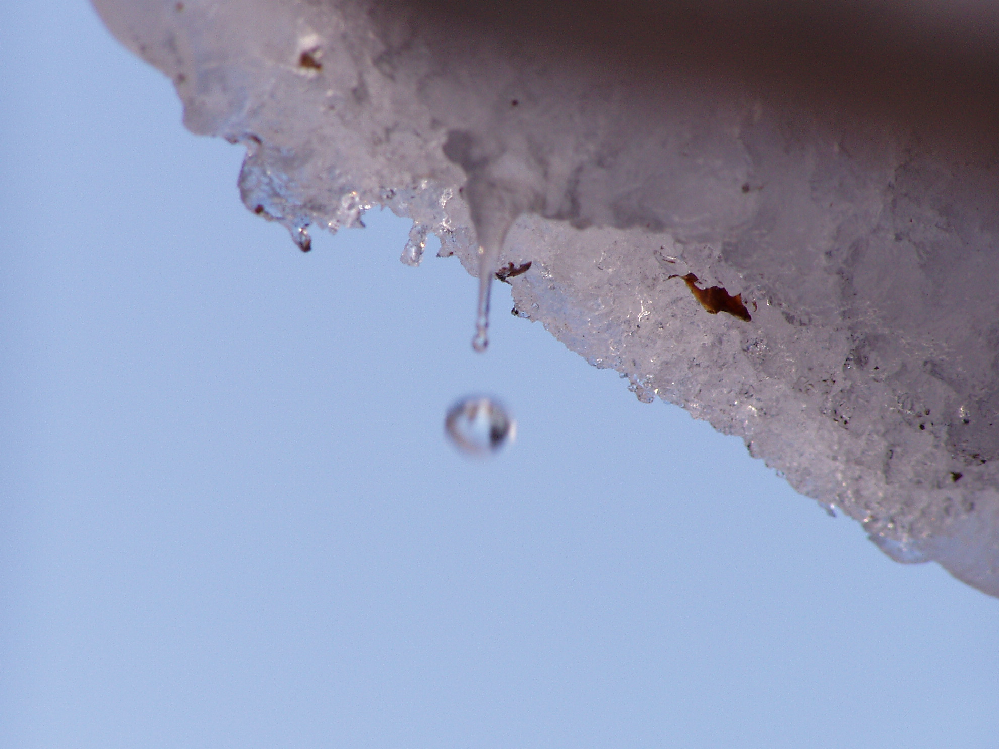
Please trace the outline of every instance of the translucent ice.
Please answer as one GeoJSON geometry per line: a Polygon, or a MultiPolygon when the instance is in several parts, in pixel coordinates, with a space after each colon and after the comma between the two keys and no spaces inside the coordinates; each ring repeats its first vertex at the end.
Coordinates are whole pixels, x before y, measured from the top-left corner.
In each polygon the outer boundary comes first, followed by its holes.
{"type": "Polygon", "coordinates": [[[287,226],[304,250],[305,227],[354,227],[371,204],[384,205],[416,222],[404,260],[417,263],[427,231],[479,278],[481,314],[494,273],[507,264],[531,269],[509,278],[518,315],[536,321],[595,366],[618,369],[641,400],[661,397],[745,440],[750,452],[784,474],[796,489],[861,521],[873,541],[899,562],[937,560],[960,579],[999,596],[999,86],[999,12],[984,3],[680,2],[597,2],[312,0],[94,0],[106,23],[122,41],[172,78],[183,101],[188,128],[247,146],[239,189],[249,209],[287,226]]]}
{"type": "Polygon", "coordinates": [[[428,228],[420,223],[414,223],[402,252],[401,259],[403,263],[414,267],[419,265],[422,260],[427,240],[428,228]]]}

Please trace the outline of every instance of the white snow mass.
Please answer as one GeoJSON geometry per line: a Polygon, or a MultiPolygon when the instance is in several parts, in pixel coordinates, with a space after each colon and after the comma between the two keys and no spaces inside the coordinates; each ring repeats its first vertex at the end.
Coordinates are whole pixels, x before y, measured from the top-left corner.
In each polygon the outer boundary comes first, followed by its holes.
{"type": "MultiPolygon", "coordinates": [[[[516,315],[536,321],[596,367],[617,369],[643,402],[660,397],[744,440],[751,453],[784,474],[795,489],[860,521],[873,541],[899,562],[937,561],[963,581],[999,597],[999,93],[995,12],[977,4],[850,4],[848,18],[836,3],[496,2],[344,0],[93,0],[118,39],[170,77],[184,103],[186,127],[247,147],[238,189],[249,210],[285,225],[302,250],[310,249],[309,229],[357,226],[364,211],[378,203],[415,222],[402,260],[417,265],[431,233],[486,286],[497,273],[512,285],[516,315]]],[[[457,310],[457,324],[471,324],[473,310],[457,310]]]]}

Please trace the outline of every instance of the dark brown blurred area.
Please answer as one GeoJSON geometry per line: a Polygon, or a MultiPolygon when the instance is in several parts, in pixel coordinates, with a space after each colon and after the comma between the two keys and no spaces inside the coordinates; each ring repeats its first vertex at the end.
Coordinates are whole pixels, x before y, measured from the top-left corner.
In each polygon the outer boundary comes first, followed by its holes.
{"type": "MultiPolygon", "coordinates": [[[[803,106],[826,116],[887,120],[896,125],[976,143],[996,140],[999,118],[999,9],[987,3],[897,2],[753,2],[621,0],[611,3],[588,0],[477,0],[409,0],[417,24],[433,26],[433,36],[487,38],[508,47],[513,54],[616,67],[631,85],[669,87],[672,81],[695,78],[708,86],[761,97],[769,102],[803,106]]],[[[397,15],[402,3],[384,2],[381,11],[397,15]]]]}

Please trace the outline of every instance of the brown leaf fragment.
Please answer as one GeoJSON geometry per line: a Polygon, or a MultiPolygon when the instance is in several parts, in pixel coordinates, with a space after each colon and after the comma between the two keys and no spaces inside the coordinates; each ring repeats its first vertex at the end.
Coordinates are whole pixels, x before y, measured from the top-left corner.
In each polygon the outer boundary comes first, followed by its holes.
{"type": "Polygon", "coordinates": [[[678,275],[670,275],[667,279],[678,278],[684,281],[695,297],[709,314],[715,314],[725,312],[745,321],[749,322],[752,318],[741,297],[741,293],[731,296],[724,287],[714,286],[703,289],[697,286],[698,278],[694,273],[688,273],[682,276],[678,275]]]}
{"type": "Polygon", "coordinates": [[[509,283],[508,279],[525,273],[532,266],[532,261],[529,261],[516,267],[513,262],[511,262],[501,268],[495,273],[495,277],[500,281],[509,283]]]}
{"type": "Polygon", "coordinates": [[[318,71],[322,69],[322,65],[320,59],[322,52],[319,48],[313,48],[301,52],[298,63],[300,68],[314,70],[318,71]]]}

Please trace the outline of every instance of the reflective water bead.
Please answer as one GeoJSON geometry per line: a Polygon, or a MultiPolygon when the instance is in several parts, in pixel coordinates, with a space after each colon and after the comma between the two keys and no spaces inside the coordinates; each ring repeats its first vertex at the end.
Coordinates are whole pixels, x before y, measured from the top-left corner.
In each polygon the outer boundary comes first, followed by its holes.
{"type": "Polygon", "coordinates": [[[466,454],[481,457],[496,453],[506,444],[514,440],[516,429],[516,423],[509,415],[501,403],[487,396],[469,396],[458,401],[448,410],[445,422],[446,433],[457,448],[466,454]]]}

